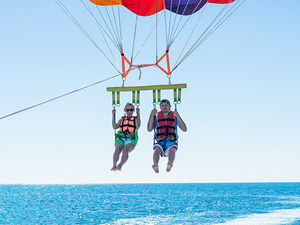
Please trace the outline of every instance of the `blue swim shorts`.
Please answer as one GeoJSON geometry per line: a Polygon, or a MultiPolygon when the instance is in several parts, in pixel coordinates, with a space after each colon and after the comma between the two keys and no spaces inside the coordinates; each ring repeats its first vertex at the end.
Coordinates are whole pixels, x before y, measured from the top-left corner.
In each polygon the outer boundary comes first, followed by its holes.
{"type": "Polygon", "coordinates": [[[159,147],[161,151],[161,156],[164,157],[162,156],[166,157],[168,154],[171,148],[175,148],[175,152],[177,151],[178,147],[177,143],[174,141],[169,140],[165,139],[165,140],[160,141],[154,144],[153,149],[156,149],[154,148],[159,147]]]}

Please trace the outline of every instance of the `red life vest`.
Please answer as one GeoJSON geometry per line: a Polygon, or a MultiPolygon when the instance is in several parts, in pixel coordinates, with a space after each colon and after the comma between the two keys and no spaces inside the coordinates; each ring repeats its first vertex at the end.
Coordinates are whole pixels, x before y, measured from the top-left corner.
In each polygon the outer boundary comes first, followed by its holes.
{"type": "Polygon", "coordinates": [[[166,138],[169,140],[176,140],[176,134],[175,119],[174,112],[172,111],[170,111],[166,119],[161,111],[160,110],[157,114],[157,120],[156,135],[157,141],[164,140],[162,139],[166,138]]]}
{"type": "Polygon", "coordinates": [[[136,133],[136,118],[135,116],[131,116],[129,119],[127,116],[123,116],[122,119],[120,126],[120,132],[125,134],[132,133],[136,133]]]}

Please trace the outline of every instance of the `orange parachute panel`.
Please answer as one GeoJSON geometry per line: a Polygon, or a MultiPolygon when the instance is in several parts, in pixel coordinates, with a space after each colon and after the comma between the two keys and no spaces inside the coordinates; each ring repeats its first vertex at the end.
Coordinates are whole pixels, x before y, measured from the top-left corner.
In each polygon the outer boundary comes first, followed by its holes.
{"type": "Polygon", "coordinates": [[[122,0],[90,0],[92,3],[103,6],[114,5],[122,5],[122,0]]]}

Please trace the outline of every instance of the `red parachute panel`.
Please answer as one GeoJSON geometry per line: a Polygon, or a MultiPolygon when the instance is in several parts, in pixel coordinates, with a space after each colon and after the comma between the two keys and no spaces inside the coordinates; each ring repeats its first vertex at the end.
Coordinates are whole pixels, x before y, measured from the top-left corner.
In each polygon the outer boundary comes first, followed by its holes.
{"type": "Polygon", "coordinates": [[[141,16],[149,16],[155,14],[160,11],[164,9],[164,1],[162,0],[122,0],[122,5],[134,13],[141,16]]]}

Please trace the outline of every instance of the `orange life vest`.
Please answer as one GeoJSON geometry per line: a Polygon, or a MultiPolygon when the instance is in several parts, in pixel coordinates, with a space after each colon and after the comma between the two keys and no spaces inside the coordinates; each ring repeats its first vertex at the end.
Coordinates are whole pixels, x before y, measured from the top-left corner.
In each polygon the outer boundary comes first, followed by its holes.
{"type": "Polygon", "coordinates": [[[156,137],[158,141],[162,140],[165,138],[167,138],[169,140],[176,140],[176,129],[174,112],[172,111],[170,111],[166,119],[161,111],[160,110],[157,114],[157,122],[156,133],[156,137]]]}
{"type": "Polygon", "coordinates": [[[136,118],[135,116],[131,116],[129,119],[127,116],[123,116],[122,119],[120,126],[120,132],[125,134],[132,133],[136,133],[136,118]]]}

